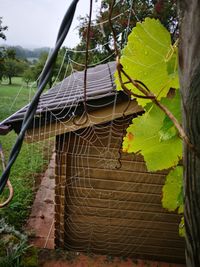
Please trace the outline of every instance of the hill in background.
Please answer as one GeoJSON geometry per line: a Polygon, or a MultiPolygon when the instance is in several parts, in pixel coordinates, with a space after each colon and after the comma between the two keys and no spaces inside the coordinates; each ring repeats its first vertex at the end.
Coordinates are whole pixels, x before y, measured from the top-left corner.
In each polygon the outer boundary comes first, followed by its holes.
{"type": "Polygon", "coordinates": [[[43,47],[39,48],[31,49],[24,48],[20,46],[13,46],[3,45],[0,47],[3,47],[15,50],[16,54],[16,57],[22,59],[26,59],[30,61],[36,60],[40,57],[41,53],[45,52],[49,52],[50,48],[48,47],[43,47]]]}

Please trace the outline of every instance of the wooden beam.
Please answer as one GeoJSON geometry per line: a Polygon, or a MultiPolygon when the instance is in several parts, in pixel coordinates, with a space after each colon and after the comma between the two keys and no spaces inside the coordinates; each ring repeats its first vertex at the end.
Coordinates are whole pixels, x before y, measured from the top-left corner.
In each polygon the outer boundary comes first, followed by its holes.
{"type": "Polygon", "coordinates": [[[0,135],[5,135],[9,133],[12,129],[11,130],[11,126],[3,125],[1,125],[0,128],[0,135]]]}
{"type": "Polygon", "coordinates": [[[74,118],[71,118],[65,121],[57,121],[51,124],[45,125],[40,128],[32,129],[28,130],[25,137],[25,141],[29,143],[43,140],[68,132],[76,131],[80,129],[88,127],[102,123],[108,122],[121,117],[124,115],[129,115],[141,112],[143,111],[142,107],[138,106],[137,102],[133,99],[130,103],[126,102],[120,103],[115,106],[113,105],[109,107],[102,108],[95,111],[89,112],[88,115],[84,114],[79,117],[77,117],[74,122],[74,118]]]}
{"type": "Polygon", "coordinates": [[[189,1],[183,0],[179,0],[180,27],[179,42],[179,73],[182,102],[182,122],[184,130],[194,148],[193,150],[188,144],[184,143],[183,162],[184,168],[184,222],[185,228],[186,258],[186,265],[192,267],[200,266],[200,51],[199,47],[200,37],[200,32],[199,28],[200,22],[200,1],[194,0],[189,1]]]}

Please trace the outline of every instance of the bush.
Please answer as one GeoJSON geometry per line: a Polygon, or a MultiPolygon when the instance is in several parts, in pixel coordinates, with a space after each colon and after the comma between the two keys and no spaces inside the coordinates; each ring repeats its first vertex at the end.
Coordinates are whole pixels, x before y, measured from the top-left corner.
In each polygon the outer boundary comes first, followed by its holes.
{"type": "Polygon", "coordinates": [[[0,267],[34,267],[38,266],[37,263],[37,250],[33,247],[32,246],[28,245],[28,241],[27,236],[15,230],[15,228],[6,224],[4,220],[2,218],[0,221],[0,267]]]}

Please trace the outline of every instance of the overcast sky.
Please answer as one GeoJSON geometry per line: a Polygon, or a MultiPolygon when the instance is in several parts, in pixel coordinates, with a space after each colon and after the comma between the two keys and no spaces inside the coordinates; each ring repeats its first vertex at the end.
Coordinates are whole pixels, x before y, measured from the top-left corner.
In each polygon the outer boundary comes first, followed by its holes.
{"type": "MultiPolygon", "coordinates": [[[[53,47],[56,39],[58,29],[62,19],[66,11],[72,0],[0,0],[0,17],[3,17],[3,25],[9,26],[6,32],[7,41],[0,40],[0,44],[20,45],[26,48],[31,48],[47,46],[49,47],[53,47]]],[[[79,15],[84,16],[89,13],[89,0],[79,0],[71,29],[66,40],[64,44],[69,47],[74,47],[78,42],[78,31],[75,29],[78,24],[78,19],[79,15]]],[[[99,2],[94,1],[93,12],[94,16],[99,2]]]]}

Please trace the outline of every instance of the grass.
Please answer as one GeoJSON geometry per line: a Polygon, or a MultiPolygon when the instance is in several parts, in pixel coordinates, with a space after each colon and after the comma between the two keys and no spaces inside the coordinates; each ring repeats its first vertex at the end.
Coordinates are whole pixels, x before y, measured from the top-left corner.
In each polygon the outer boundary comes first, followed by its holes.
{"type": "Polygon", "coordinates": [[[36,89],[35,87],[31,88],[30,89],[23,85],[22,83],[22,79],[20,77],[16,77],[12,79],[14,80],[12,85],[8,85],[6,80],[3,81],[0,85],[0,121],[1,121],[9,116],[19,109],[21,108],[28,103],[29,103],[36,89]]]}
{"type": "MultiPolygon", "coordinates": [[[[3,217],[9,224],[14,225],[16,229],[21,230],[29,214],[30,210],[34,197],[35,180],[38,175],[43,171],[47,164],[47,153],[44,153],[44,149],[45,143],[40,143],[28,144],[24,143],[22,149],[18,158],[13,167],[11,172],[10,179],[14,188],[14,197],[11,203],[6,207],[0,210],[0,217],[3,217]]],[[[21,86],[21,78],[17,78],[13,79],[13,85],[7,85],[5,81],[0,84],[0,121],[6,118],[28,103],[33,95],[35,88],[30,90],[25,86],[21,86]]],[[[2,144],[6,159],[8,159],[9,153],[17,137],[17,136],[12,130],[8,135],[4,136],[0,136],[0,143],[2,144]]],[[[7,192],[0,196],[0,201],[5,199],[7,192]]],[[[0,161],[0,173],[2,173],[1,160],[0,161]]]]}

